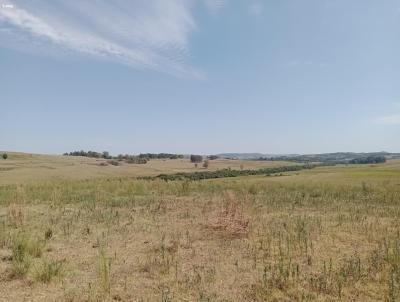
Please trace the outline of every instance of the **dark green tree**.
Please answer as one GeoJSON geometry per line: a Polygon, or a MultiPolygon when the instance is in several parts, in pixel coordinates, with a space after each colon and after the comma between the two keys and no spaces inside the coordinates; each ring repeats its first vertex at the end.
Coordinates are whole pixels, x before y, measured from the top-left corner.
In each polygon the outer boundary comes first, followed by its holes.
{"type": "Polygon", "coordinates": [[[201,163],[203,161],[203,157],[200,155],[191,155],[190,158],[191,162],[194,163],[201,163]]]}

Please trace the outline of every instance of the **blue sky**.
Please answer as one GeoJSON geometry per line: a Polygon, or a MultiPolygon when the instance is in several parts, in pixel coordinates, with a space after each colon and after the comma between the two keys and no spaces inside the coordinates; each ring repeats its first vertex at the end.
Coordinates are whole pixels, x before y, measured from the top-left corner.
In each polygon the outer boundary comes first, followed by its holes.
{"type": "Polygon", "coordinates": [[[245,0],[95,0],[66,1],[62,0],[0,0],[0,149],[45,153],[60,153],[77,149],[130,153],[152,152],[200,153],[239,152],[288,153],[311,153],[345,151],[400,151],[400,2],[393,0],[245,0]]]}

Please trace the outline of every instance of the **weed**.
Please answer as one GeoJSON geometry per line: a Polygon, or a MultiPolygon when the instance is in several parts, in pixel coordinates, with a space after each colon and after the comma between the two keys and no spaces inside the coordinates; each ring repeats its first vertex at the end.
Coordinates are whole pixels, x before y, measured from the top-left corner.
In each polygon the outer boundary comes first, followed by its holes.
{"type": "Polygon", "coordinates": [[[40,266],[40,267],[36,269],[35,278],[38,281],[44,283],[48,283],[55,277],[59,275],[62,269],[63,263],[63,261],[49,260],[44,260],[40,266]]]}

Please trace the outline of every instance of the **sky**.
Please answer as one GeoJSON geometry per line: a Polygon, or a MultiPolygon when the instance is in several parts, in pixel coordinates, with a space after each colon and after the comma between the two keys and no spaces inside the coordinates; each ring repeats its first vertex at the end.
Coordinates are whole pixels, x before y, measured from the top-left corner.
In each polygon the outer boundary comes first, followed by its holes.
{"type": "Polygon", "coordinates": [[[342,151],[364,152],[379,151],[400,152],[400,0],[392,0],[95,0],[0,0],[0,150],[56,154],[76,150],[108,151],[113,154],[125,153],[158,152],[211,154],[226,152],[258,152],[270,154],[335,152],[342,151]]]}

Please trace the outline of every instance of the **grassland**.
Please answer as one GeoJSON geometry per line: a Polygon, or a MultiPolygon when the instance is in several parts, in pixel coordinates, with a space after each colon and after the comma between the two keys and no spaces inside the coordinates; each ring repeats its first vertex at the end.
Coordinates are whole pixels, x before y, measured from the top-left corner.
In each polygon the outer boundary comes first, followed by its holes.
{"type": "MultiPolygon", "coordinates": [[[[96,166],[89,172],[91,166],[79,158],[53,158],[59,165],[56,178],[23,156],[19,159],[11,158],[7,165],[19,165],[12,175],[6,170],[1,171],[0,202],[0,301],[272,301],[400,301],[400,160],[378,165],[319,167],[314,169],[285,173],[281,176],[259,176],[193,181],[138,180],[128,176],[140,175],[133,166],[124,167],[106,167],[96,166]],[[40,170],[41,176],[27,177],[22,171],[40,170]],[[99,173],[102,168],[133,169],[126,173],[115,170],[99,173]],[[69,166],[74,173],[66,173],[69,166]],[[59,163],[65,160],[65,167],[59,163]],[[74,174],[81,170],[81,175],[74,174]]],[[[169,171],[194,170],[193,164],[166,161],[153,163],[156,170],[148,171],[148,175],[169,171]]],[[[37,165],[55,167],[56,163],[42,157],[37,165]]],[[[256,168],[259,163],[251,163],[256,168]]]]}
{"type": "Polygon", "coordinates": [[[102,178],[107,177],[122,177],[155,176],[164,173],[193,172],[198,171],[213,171],[226,168],[239,169],[255,169],[288,165],[292,165],[293,163],[280,161],[276,162],[256,161],[226,160],[221,159],[210,161],[208,169],[203,168],[200,163],[196,169],[195,165],[186,159],[168,160],[152,160],[145,164],[134,164],[120,163],[120,166],[114,166],[107,163],[107,160],[81,157],[57,156],[8,152],[9,158],[6,160],[0,160],[0,184],[7,184],[40,182],[55,179],[65,180],[88,179],[98,177],[102,178]]]}

